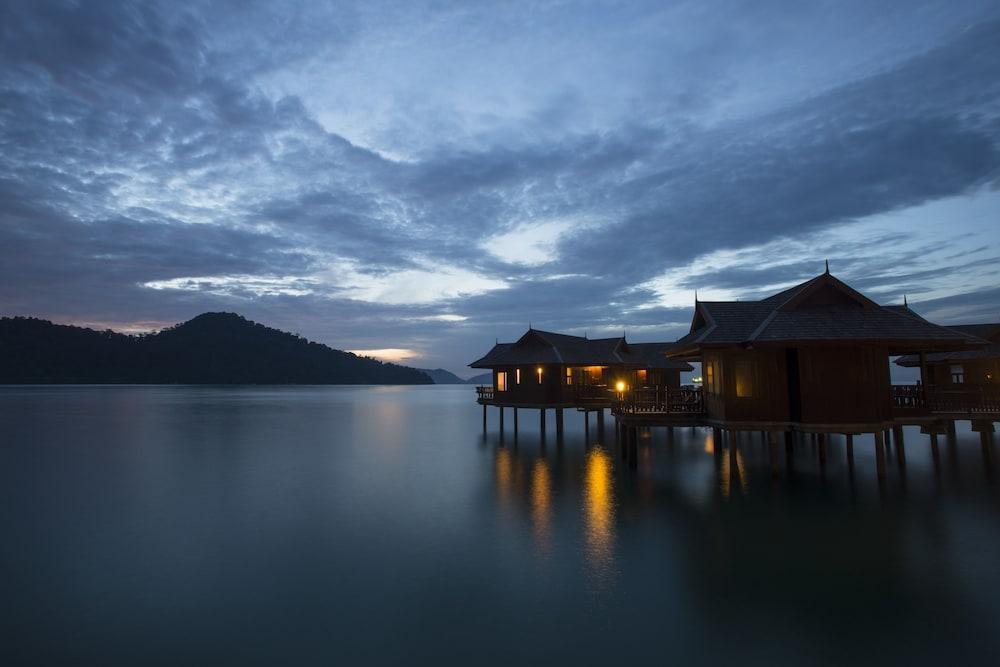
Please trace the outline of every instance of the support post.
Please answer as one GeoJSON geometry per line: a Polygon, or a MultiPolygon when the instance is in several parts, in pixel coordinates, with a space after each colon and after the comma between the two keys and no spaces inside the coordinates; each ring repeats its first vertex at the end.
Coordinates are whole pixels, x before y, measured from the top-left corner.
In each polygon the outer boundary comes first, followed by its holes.
{"type": "Polygon", "coordinates": [[[585,438],[586,444],[588,445],[590,444],[589,423],[589,410],[584,410],[584,414],[585,438]]]}
{"type": "Polygon", "coordinates": [[[540,408],[539,412],[540,414],[540,430],[543,437],[544,437],[546,430],[546,412],[545,408],[540,408]]]}
{"type": "Polygon", "coordinates": [[[502,435],[504,428],[504,410],[503,406],[498,406],[499,414],[499,430],[502,435]]]}
{"type": "Polygon", "coordinates": [[[563,436],[563,428],[564,424],[563,419],[564,416],[562,407],[561,408],[556,409],[556,430],[557,436],[563,436]]]}
{"type": "Polygon", "coordinates": [[[906,464],[904,439],[902,426],[897,425],[893,427],[893,439],[897,449],[897,460],[900,468],[904,469],[906,464]]]}
{"type": "Polygon", "coordinates": [[[886,472],[885,470],[886,462],[884,440],[884,433],[881,429],[874,433],[877,473],[880,480],[885,478],[886,472]]]}
{"type": "Polygon", "coordinates": [[[940,459],[938,441],[938,434],[932,431],[930,434],[930,440],[932,459],[936,476],[940,474],[940,459]]]}
{"type": "Polygon", "coordinates": [[[767,431],[767,438],[768,450],[771,468],[772,478],[779,478],[778,445],[778,436],[776,431],[767,431]]]}
{"type": "Polygon", "coordinates": [[[854,453],[853,434],[846,434],[846,448],[848,464],[853,469],[854,461],[854,453]]]}
{"type": "Polygon", "coordinates": [[[821,472],[825,472],[826,462],[827,440],[827,436],[825,433],[817,434],[818,448],[818,455],[821,472]]]}
{"type": "Polygon", "coordinates": [[[597,411],[597,427],[599,435],[603,436],[605,426],[604,419],[604,408],[599,408],[597,411]]]}
{"type": "Polygon", "coordinates": [[[487,432],[487,406],[484,402],[483,407],[482,426],[484,434],[487,432]]]}
{"type": "Polygon", "coordinates": [[[515,438],[518,433],[518,408],[514,406],[513,410],[514,432],[515,438]]]}

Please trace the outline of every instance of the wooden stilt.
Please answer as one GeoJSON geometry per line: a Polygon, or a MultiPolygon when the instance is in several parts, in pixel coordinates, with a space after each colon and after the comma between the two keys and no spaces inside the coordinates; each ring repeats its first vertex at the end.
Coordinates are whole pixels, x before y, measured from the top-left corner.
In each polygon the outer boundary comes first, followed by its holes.
{"type": "Polygon", "coordinates": [[[515,438],[518,433],[518,408],[514,406],[513,411],[514,432],[515,438]]]}
{"type": "Polygon", "coordinates": [[[605,426],[604,419],[604,409],[602,408],[597,410],[597,425],[598,433],[603,436],[605,426]]]}
{"type": "Polygon", "coordinates": [[[540,430],[543,437],[544,437],[546,430],[546,411],[543,407],[539,410],[540,416],[540,430]]]}
{"type": "Polygon", "coordinates": [[[847,457],[848,465],[853,469],[854,461],[854,451],[853,434],[846,434],[846,445],[847,457]]]}
{"type": "Polygon", "coordinates": [[[771,468],[772,478],[779,478],[778,434],[774,431],[766,432],[767,438],[768,450],[771,468]]]}
{"type": "Polygon", "coordinates": [[[499,414],[499,430],[502,435],[504,428],[504,410],[503,406],[498,406],[499,414]]]}
{"type": "Polygon", "coordinates": [[[826,434],[817,434],[819,461],[821,472],[825,471],[826,463],[827,439],[826,434]]]}
{"type": "Polygon", "coordinates": [[[556,412],[556,434],[561,437],[563,435],[564,425],[564,413],[562,408],[558,408],[555,412],[556,412]]]}
{"type": "Polygon", "coordinates": [[[487,406],[485,403],[483,406],[483,415],[482,419],[483,425],[483,432],[486,433],[487,429],[487,406]]]}
{"type": "Polygon", "coordinates": [[[876,462],[877,466],[877,472],[879,479],[884,479],[886,474],[886,462],[884,440],[885,435],[883,431],[879,430],[874,433],[876,462]]]}
{"type": "Polygon", "coordinates": [[[585,438],[588,446],[590,442],[589,425],[589,410],[585,410],[584,413],[585,438]]]}
{"type": "Polygon", "coordinates": [[[938,434],[933,431],[930,435],[930,441],[932,460],[936,476],[940,474],[940,458],[938,440],[938,434]]]}
{"type": "Polygon", "coordinates": [[[906,464],[904,439],[902,426],[893,426],[893,438],[897,451],[897,461],[901,470],[904,470],[906,464]]]}

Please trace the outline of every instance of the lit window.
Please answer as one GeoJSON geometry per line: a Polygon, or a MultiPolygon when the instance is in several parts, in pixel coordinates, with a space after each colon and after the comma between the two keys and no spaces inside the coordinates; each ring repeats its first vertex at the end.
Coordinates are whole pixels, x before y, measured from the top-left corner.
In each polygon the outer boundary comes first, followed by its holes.
{"type": "Polygon", "coordinates": [[[750,361],[737,361],[734,367],[735,374],[736,396],[742,398],[752,398],[754,395],[754,364],[750,361]]]}
{"type": "Polygon", "coordinates": [[[573,378],[572,369],[568,367],[566,369],[566,384],[568,385],[572,385],[573,383],[573,378]]]}
{"type": "Polygon", "coordinates": [[[964,369],[962,365],[950,365],[950,371],[953,384],[964,384],[964,369]]]}
{"type": "Polygon", "coordinates": [[[705,385],[710,394],[716,394],[715,373],[714,363],[711,362],[705,365],[705,385]]]}
{"type": "Polygon", "coordinates": [[[542,384],[542,379],[543,369],[542,367],[538,367],[536,370],[538,384],[542,384]]]}
{"type": "Polygon", "coordinates": [[[647,377],[647,372],[644,368],[637,371],[637,384],[645,384],[647,377]]]}
{"type": "Polygon", "coordinates": [[[503,392],[507,390],[507,372],[498,372],[497,377],[496,390],[499,392],[503,392]]]}
{"type": "Polygon", "coordinates": [[[521,381],[521,369],[520,368],[516,369],[515,374],[516,384],[520,385],[521,381]]]}

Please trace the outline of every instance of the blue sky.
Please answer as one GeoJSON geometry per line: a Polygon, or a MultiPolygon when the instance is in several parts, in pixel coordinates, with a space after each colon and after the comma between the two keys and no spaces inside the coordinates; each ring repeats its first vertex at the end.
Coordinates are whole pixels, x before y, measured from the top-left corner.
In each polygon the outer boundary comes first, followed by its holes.
{"type": "Polygon", "coordinates": [[[901,302],[904,293],[919,313],[942,322],[997,321],[1000,311],[1000,5],[956,0],[949,2],[820,2],[230,3],[0,2],[0,312],[131,331],[160,328],[208,310],[226,310],[348,350],[382,350],[413,365],[460,371],[495,341],[516,338],[527,325],[596,336],[627,332],[631,340],[672,340],[687,329],[695,289],[703,299],[755,298],[820,273],[827,257],[834,273],[883,303],[901,302]]]}

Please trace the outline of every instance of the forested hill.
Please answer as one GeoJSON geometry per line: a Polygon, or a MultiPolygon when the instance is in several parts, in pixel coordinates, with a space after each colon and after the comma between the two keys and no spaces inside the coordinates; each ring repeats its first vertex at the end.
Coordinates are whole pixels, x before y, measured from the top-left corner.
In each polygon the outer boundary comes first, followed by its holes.
{"type": "Polygon", "coordinates": [[[175,383],[198,384],[432,384],[431,378],[418,370],[354,355],[252,322],[234,313],[205,313],[191,320],[154,334],[136,336],[56,324],[40,319],[17,317],[0,319],[0,383],[175,383]]]}

